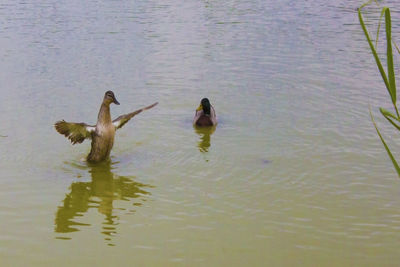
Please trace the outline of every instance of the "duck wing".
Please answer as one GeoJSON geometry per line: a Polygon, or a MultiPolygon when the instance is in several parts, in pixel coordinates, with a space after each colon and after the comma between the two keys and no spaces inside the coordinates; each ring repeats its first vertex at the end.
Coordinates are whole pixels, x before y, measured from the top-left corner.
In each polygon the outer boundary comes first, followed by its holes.
{"type": "Polygon", "coordinates": [[[92,134],[95,130],[95,126],[88,125],[84,123],[77,123],[67,122],[63,120],[61,121],[57,121],[54,126],[57,131],[61,134],[62,134],[70,140],[72,144],[81,143],[87,138],[91,138],[92,134]]]}
{"type": "Polygon", "coordinates": [[[119,117],[112,121],[114,126],[118,129],[120,128],[128,122],[131,118],[145,110],[151,109],[152,108],[158,104],[158,102],[155,103],[151,105],[137,110],[130,113],[119,116],[119,117]]]}

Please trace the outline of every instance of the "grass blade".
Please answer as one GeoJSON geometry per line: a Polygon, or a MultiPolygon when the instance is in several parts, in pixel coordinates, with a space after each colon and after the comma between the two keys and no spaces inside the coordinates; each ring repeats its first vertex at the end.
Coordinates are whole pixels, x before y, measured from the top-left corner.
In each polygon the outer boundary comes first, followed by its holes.
{"type": "Polygon", "coordinates": [[[400,119],[394,115],[394,114],[383,108],[380,108],[380,112],[381,110],[382,115],[390,117],[400,122],[400,119]]]}
{"type": "MultiPolygon", "coordinates": [[[[372,2],[371,0],[364,4],[358,9],[358,13],[360,24],[363,30],[383,80],[391,98],[393,105],[397,115],[394,114],[382,108],[379,109],[381,113],[396,129],[400,131],[400,126],[396,123],[400,123],[400,117],[398,109],[396,103],[397,96],[396,95],[396,89],[395,74],[393,62],[392,40],[391,35],[391,19],[390,12],[389,8],[385,7],[382,9],[378,25],[375,48],[372,42],[366,27],[362,16],[361,9],[372,2]],[[387,51],[387,77],[380,60],[376,50],[377,50],[379,36],[379,32],[381,25],[381,21],[384,14],[385,16],[385,27],[386,31],[387,51]]],[[[371,119],[378,135],[388,154],[394,166],[400,179],[400,168],[398,164],[386,143],[377,126],[371,111],[371,107],[369,107],[369,111],[371,119]]],[[[394,41],[393,43],[394,45],[400,54],[400,50],[394,41]]]]}
{"type": "Polygon", "coordinates": [[[362,17],[361,10],[362,7],[361,6],[358,10],[358,14],[360,23],[366,37],[371,50],[374,57],[380,73],[388,91],[393,103],[393,98],[392,94],[390,90],[390,85],[387,77],[382,65],[375,48],[372,42],[369,34],[366,28],[364,21],[362,17]]]}
{"type": "Polygon", "coordinates": [[[381,111],[382,115],[398,130],[400,131],[400,126],[395,123],[392,119],[391,116],[388,116],[383,113],[381,109],[381,111]]]}
{"type": "Polygon", "coordinates": [[[381,24],[382,19],[384,15],[384,9],[382,9],[378,24],[376,39],[375,44],[375,49],[377,49],[378,45],[379,35],[381,24]]]}
{"type": "Polygon", "coordinates": [[[393,43],[399,54],[400,54],[400,50],[396,43],[392,40],[393,43]]]}
{"type": "Polygon", "coordinates": [[[396,104],[396,91],[395,76],[393,62],[392,42],[391,35],[391,19],[390,12],[389,8],[386,7],[382,10],[385,10],[385,16],[387,47],[387,64],[389,80],[390,91],[392,92],[392,101],[395,106],[396,104]]]}
{"type": "Polygon", "coordinates": [[[383,138],[376,124],[373,116],[371,110],[371,108],[369,108],[369,112],[370,112],[371,119],[378,134],[392,162],[396,170],[399,177],[400,179],[400,168],[397,162],[391,152],[389,148],[383,138]]]}
{"type": "Polygon", "coordinates": [[[379,7],[379,4],[377,0],[370,0],[368,1],[362,5],[361,5],[359,9],[361,9],[366,6],[372,4],[370,3],[375,2],[379,7]]]}

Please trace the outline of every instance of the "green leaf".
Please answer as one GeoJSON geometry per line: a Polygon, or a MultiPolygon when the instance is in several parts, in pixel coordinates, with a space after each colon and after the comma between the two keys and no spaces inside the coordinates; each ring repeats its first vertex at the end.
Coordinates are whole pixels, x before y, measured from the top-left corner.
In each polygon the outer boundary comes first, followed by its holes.
{"type": "Polygon", "coordinates": [[[358,9],[358,14],[360,23],[366,37],[371,50],[374,57],[380,73],[388,91],[390,96],[391,96],[393,103],[393,98],[392,94],[390,90],[390,85],[387,77],[382,65],[375,48],[372,42],[369,34],[367,30],[361,13],[361,9],[364,5],[358,9]]]}
{"type": "Polygon", "coordinates": [[[400,131],[400,126],[395,123],[392,119],[393,118],[397,120],[398,122],[398,119],[392,114],[391,113],[389,114],[383,112],[381,108],[380,110],[381,112],[384,117],[396,128],[400,131]]]}
{"type": "Polygon", "coordinates": [[[371,119],[378,134],[392,162],[396,170],[399,177],[400,179],[400,168],[397,162],[391,152],[389,148],[383,138],[376,124],[373,116],[371,110],[371,108],[369,108],[369,112],[370,112],[371,119]]]}
{"type": "Polygon", "coordinates": [[[382,9],[378,24],[377,33],[375,44],[375,48],[377,49],[378,45],[379,35],[381,24],[382,19],[384,15],[384,9],[382,9]]]}
{"type": "Polygon", "coordinates": [[[385,118],[387,116],[392,118],[400,122],[400,119],[395,115],[387,110],[383,108],[380,108],[380,110],[383,116],[384,114],[385,118]]]}
{"type": "Polygon", "coordinates": [[[368,1],[362,5],[361,5],[359,9],[361,9],[366,6],[370,4],[374,1],[378,6],[379,4],[377,0],[370,0],[368,1]]]}
{"type": "Polygon", "coordinates": [[[399,54],[400,54],[400,50],[396,43],[392,40],[393,43],[399,54]]]}
{"type": "Polygon", "coordinates": [[[392,43],[391,34],[391,19],[390,12],[389,8],[386,7],[382,9],[386,10],[385,11],[386,36],[387,46],[387,62],[389,81],[390,90],[392,93],[391,95],[393,104],[396,105],[396,90],[395,77],[393,61],[392,43]]]}

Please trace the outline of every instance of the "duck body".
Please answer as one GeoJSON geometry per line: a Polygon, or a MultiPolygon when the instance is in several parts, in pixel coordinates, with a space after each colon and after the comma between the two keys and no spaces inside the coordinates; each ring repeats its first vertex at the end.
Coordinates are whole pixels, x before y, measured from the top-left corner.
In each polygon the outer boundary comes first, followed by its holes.
{"type": "Polygon", "coordinates": [[[91,150],[87,157],[87,162],[99,162],[104,160],[108,158],[114,143],[114,139],[116,130],[113,124],[111,119],[110,110],[109,106],[108,106],[103,103],[100,109],[98,119],[95,130],[92,134],[91,150]]]}
{"type": "Polygon", "coordinates": [[[115,130],[113,130],[110,128],[104,131],[100,131],[97,133],[93,134],[90,153],[88,154],[87,159],[88,162],[99,162],[104,160],[108,158],[109,156],[114,143],[115,130]]]}
{"type": "Polygon", "coordinates": [[[199,106],[196,111],[193,121],[193,125],[201,127],[206,127],[215,126],[217,123],[216,113],[213,107],[207,98],[203,98],[199,106]]]}
{"type": "Polygon", "coordinates": [[[67,122],[63,120],[55,123],[55,129],[69,139],[73,143],[71,144],[81,143],[86,139],[92,139],[90,152],[87,157],[87,162],[95,163],[103,161],[109,158],[110,153],[113,146],[116,130],[120,128],[128,122],[131,118],[145,110],[149,109],[158,104],[157,102],[151,105],[133,112],[119,116],[116,120],[111,120],[110,107],[111,103],[119,104],[112,91],[106,91],[98,116],[97,122],[95,126],[91,126],[84,123],[77,123],[67,122]]]}
{"type": "Polygon", "coordinates": [[[205,127],[214,126],[216,123],[210,115],[206,115],[201,111],[197,113],[203,113],[201,114],[197,114],[197,117],[196,115],[194,124],[197,126],[201,127],[205,127]]]}

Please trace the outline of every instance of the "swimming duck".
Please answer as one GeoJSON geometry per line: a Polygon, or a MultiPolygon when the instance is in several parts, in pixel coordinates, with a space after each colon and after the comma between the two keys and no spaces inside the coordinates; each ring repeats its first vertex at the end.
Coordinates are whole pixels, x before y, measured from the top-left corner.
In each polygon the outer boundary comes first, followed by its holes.
{"type": "Polygon", "coordinates": [[[54,126],[57,131],[62,134],[70,140],[72,144],[81,143],[87,138],[92,139],[91,150],[86,161],[94,163],[102,161],[108,158],[114,142],[115,131],[120,128],[128,122],[131,118],[145,110],[149,109],[157,105],[158,102],[146,107],[127,114],[122,115],[114,120],[111,120],[110,109],[110,104],[113,103],[117,105],[120,104],[115,97],[114,93],[111,91],[107,91],[104,96],[98,115],[98,119],[96,125],[92,126],[85,123],[76,123],[63,121],[57,121],[54,126]]]}
{"type": "Polygon", "coordinates": [[[196,126],[204,127],[205,126],[213,126],[217,124],[216,114],[215,111],[208,98],[203,98],[199,106],[196,110],[196,112],[193,120],[193,124],[196,126]]]}

